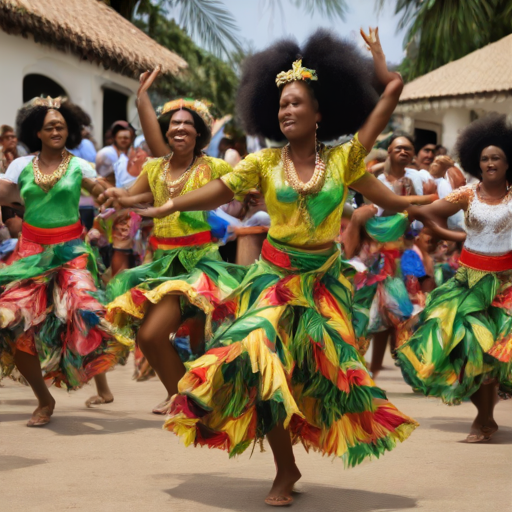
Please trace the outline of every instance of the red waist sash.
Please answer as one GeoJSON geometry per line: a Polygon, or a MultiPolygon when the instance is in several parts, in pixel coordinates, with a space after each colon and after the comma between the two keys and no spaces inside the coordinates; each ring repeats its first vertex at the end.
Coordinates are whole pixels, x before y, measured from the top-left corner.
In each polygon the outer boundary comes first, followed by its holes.
{"type": "Polygon", "coordinates": [[[463,248],[461,253],[459,262],[468,267],[477,270],[492,272],[500,272],[510,270],[512,269],[512,252],[499,256],[483,255],[474,253],[463,248]]]}
{"type": "Polygon", "coordinates": [[[81,237],[84,228],[79,220],[74,224],[56,228],[40,228],[30,225],[25,222],[22,225],[22,236],[24,240],[40,244],[41,245],[49,245],[67,242],[81,237]]]}
{"type": "Polygon", "coordinates": [[[212,238],[210,230],[191,235],[178,237],[166,238],[151,236],[149,240],[151,246],[154,250],[159,249],[166,250],[170,250],[175,248],[202,245],[211,242],[212,238]]]}

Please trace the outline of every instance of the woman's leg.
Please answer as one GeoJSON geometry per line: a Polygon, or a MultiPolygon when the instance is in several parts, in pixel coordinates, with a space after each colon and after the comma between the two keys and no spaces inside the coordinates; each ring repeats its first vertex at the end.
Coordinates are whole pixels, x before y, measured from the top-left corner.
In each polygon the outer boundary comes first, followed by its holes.
{"type": "Polygon", "coordinates": [[[387,330],[375,333],[372,338],[373,349],[372,350],[372,356],[370,366],[370,370],[374,378],[376,378],[379,372],[382,370],[383,366],[382,366],[385,354],[387,343],[390,335],[390,331],[388,328],[387,330]]]}
{"type": "MultiPolygon", "coordinates": [[[[94,379],[97,391],[97,395],[90,397],[85,403],[86,407],[91,407],[93,405],[98,405],[112,403],[114,399],[113,394],[109,387],[106,375],[106,373],[95,375],[94,379]]],[[[125,250],[121,251],[114,248],[112,256],[111,265],[112,277],[124,270],[130,268],[131,251],[127,251],[125,250]]]]}
{"type": "MultiPolygon", "coordinates": [[[[167,295],[160,302],[149,307],[142,325],[137,333],[137,344],[152,367],[162,382],[168,393],[167,402],[177,391],[177,384],[185,373],[185,368],[178,354],[169,339],[170,335],[178,330],[181,323],[180,297],[176,295],[167,295]]],[[[162,408],[158,405],[154,412],[162,414],[162,408]]]]}
{"type": "Polygon", "coordinates": [[[498,383],[494,382],[482,384],[478,390],[470,397],[472,402],[476,406],[478,413],[471,427],[470,433],[467,438],[467,442],[478,442],[488,440],[498,430],[498,426],[494,418],[494,408],[498,400],[498,383]]]}
{"type": "Polygon", "coordinates": [[[301,474],[295,462],[291,440],[289,432],[280,424],[272,429],[267,435],[267,438],[273,453],[277,472],[276,477],[265,501],[269,504],[278,506],[293,501],[291,496],[294,484],[301,478],[301,474]]]}
{"type": "Polygon", "coordinates": [[[29,426],[43,426],[49,422],[55,406],[55,401],[48,389],[44,381],[39,360],[37,355],[33,355],[18,349],[15,351],[14,358],[16,366],[20,372],[27,381],[32,389],[38,401],[38,406],[33,413],[31,418],[27,424],[29,426]]]}

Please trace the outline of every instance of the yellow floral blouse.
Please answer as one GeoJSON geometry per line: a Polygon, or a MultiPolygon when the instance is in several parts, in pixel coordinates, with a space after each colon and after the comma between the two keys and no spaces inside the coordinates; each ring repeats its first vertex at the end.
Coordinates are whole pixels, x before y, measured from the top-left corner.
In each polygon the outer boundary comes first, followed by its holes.
{"type": "Polygon", "coordinates": [[[271,221],[269,235],[280,243],[298,246],[308,246],[319,245],[333,241],[339,234],[343,208],[348,186],[363,176],[366,172],[364,162],[367,151],[359,141],[356,133],[352,140],[342,145],[331,147],[323,147],[322,158],[326,165],[326,175],[325,182],[321,190],[315,194],[301,196],[287,183],[281,157],[281,149],[265,149],[250,155],[237,165],[233,171],[220,179],[237,195],[246,194],[249,190],[257,188],[262,191],[271,221]]]}
{"type": "MultiPolygon", "coordinates": [[[[176,212],[161,219],[154,218],[154,236],[162,238],[178,237],[190,235],[211,230],[210,226],[206,220],[207,213],[202,211],[194,211],[192,212],[176,212]]],[[[219,178],[232,171],[232,167],[223,160],[203,155],[196,160],[191,175],[179,195],[184,194],[201,187],[213,180],[219,178]]],[[[154,206],[158,207],[167,202],[170,197],[163,173],[166,157],[148,159],[143,168],[140,176],[147,174],[151,190],[154,197],[154,206]]]]}

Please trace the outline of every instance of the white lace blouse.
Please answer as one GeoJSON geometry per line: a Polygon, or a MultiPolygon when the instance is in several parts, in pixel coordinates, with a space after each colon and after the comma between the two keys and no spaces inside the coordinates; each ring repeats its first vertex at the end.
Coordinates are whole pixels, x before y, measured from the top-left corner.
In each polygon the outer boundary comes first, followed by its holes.
{"type": "Polygon", "coordinates": [[[480,197],[478,191],[478,184],[463,186],[443,198],[452,203],[461,205],[465,212],[464,221],[467,237],[464,245],[466,249],[477,253],[495,256],[502,255],[512,251],[512,189],[498,204],[489,204],[480,197]]]}

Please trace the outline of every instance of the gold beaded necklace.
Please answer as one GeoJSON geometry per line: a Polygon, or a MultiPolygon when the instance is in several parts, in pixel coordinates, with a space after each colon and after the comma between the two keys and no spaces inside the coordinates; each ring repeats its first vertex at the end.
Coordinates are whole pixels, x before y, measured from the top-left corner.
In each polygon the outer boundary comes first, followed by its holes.
{"type": "Polygon", "coordinates": [[[66,150],[62,151],[62,160],[57,169],[50,174],[46,174],[41,171],[39,165],[39,153],[33,160],[34,181],[44,192],[48,193],[51,189],[62,177],[66,171],[73,155],[66,150]]]}
{"type": "Polygon", "coordinates": [[[195,156],[190,164],[186,170],[181,174],[179,178],[175,180],[171,180],[170,176],[170,172],[171,160],[173,153],[168,156],[163,172],[163,180],[167,186],[170,198],[178,196],[181,192],[184,186],[188,180],[193,170],[193,166],[196,160],[195,156]]]}
{"type": "Polygon", "coordinates": [[[292,188],[301,195],[306,195],[318,193],[323,187],[325,180],[325,164],[320,155],[321,144],[316,144],[315,167],[313,175],[307,183],[301,181],[290,156],[289,143],[282,150],[282,160],[286,179],[292,188]]]}

